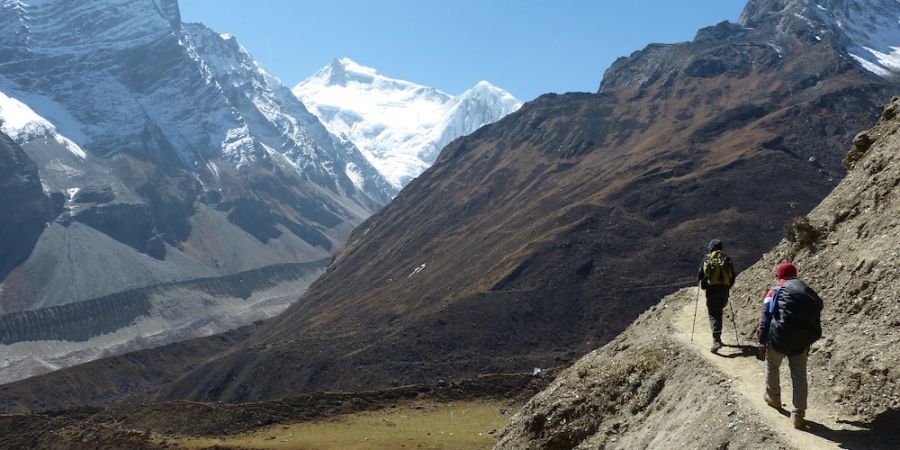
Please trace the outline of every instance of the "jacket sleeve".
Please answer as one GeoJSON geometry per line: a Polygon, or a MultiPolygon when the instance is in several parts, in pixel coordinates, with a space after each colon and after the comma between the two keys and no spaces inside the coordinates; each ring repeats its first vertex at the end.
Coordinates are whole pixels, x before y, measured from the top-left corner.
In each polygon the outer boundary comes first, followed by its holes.
{"type": "Polygon", "coordinates": [[[770,305],[773,300],[774,302],[775,290],[770,289],[767,293],[763,301],[762,312],[758,329],[758,341],[761,346],[767,346],[768,342],[768,333],[772,318],[770,311],[770,305]]]}

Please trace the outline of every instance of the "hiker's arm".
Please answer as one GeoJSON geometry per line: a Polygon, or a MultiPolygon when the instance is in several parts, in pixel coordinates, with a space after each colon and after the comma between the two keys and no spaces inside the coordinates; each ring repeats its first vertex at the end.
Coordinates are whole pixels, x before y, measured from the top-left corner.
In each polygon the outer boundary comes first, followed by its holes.
{"type": "Polygon", "coordinates": [[[758,341],[761,347],[767,346],[768,332],[772,317],[769,312],[770,308],[769,309],[770,302],[774,301],[773,297],[775,294],[774,290],[769,290],[766,295],[765,299],[763,300],[762,311],[758,331],[758,341]]]}
{"type": "Polygon", "coordinates": [[[701,289],[704,290],[708,287],[708,281],[705,276],[704,270],[704,266],[706,261],[704,260],[699,269],[698,272],[697,278],[701,289]]]}

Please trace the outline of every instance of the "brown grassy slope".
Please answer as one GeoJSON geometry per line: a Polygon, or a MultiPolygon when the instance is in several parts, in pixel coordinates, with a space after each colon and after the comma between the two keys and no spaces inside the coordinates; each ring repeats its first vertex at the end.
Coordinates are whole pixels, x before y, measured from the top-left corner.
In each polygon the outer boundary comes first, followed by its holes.
{"type": "MultiPolygon", "coordinates": [[[[785,240],[742,274],[731,296],[744,342],[754,342],[762,295],[773,281],[772,272],[779,261],[792,260],[800,266],[800,275],[827,301],[823,317],[824,338],[814,344],[809,362],[812,400],[817,405],[831,405],[838,422],[862,425],[862,432],[832,433],[828,437],[852,448],[894,446],[900,429],[900,357],[896,351],[900,343],[900,308],[896,300],[900,294],[900,238],[896,232],[900,222],[900,124],[900,99],[887,106],[882,123],[859,136],[848,158],[853,169],[839,186],[807,217],[814,233],[796,238],[796,226],[788,233],[795,242],[785,240]]],[[[722,393],[701,374],[715,371],[681,347],[673,347],[669,329],[675,302],[668,297],[610,344],[580,360],[546,390],[531,400],[505,431],[499,448],[568,448],[606,444],[607,448],[643,447],[673,448],[688,435],[699,440],[680,443],[692,448],[760,448],[765,424],[753,423],[748,433],[734,433],[720,425],[724,416],[708,408],[722,408],[722,393]],[[619,372],[635,373],[635,390],[655,385],[665,386],[650,401],[629,410],[634,399],[618,392],[628,384],[596,382],[619,372]],[[686,434],[682,424],[707,432],[686,434]],[[646,353],[669,351],[647,359],[646,353]],[[651,368],[640,372],[643,363],[651,368]]],[[[706,323],[700,318],[697,329],[706,334],[706,323]]]]}

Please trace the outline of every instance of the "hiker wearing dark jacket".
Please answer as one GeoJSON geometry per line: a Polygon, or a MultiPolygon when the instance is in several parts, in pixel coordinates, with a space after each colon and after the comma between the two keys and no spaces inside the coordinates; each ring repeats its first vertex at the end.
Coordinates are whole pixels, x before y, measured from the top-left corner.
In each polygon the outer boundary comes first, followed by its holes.
{"type": "Polygon", "coordinates": [[[736,274],[731,259],[724,254],[722,241],[718,239],[713,239],[709,241],[707,249],[708,253],[704,259],[698,272],[698,279],[700,286],[706,293],[706,301],[713,340],[712,352],[716,353],[723,346],[721,338],[722,332],[723,312],[728,302],[730,290],[736,278],[736,274]]]}
{"type": "Polygon", "coordinates": [[[820,297],[808,286],[797,278],[797,268],[791,263],[782,263],[777,268],[775,274],[777,278],[776,286],[769,289],[764,300],[758,331],[759,344],[758,358],[766,360],[766,391],[764,397],[765,402],[775,408],[781,410],[781,393],[779,371],[782,361],[787,357],[793,386],[792,399],[793,407],[791,418],[795,428],[802,429],[805,425],[804,419],[807,406],[808,387],[807,380],[807,365],[809,346],[821,336],[821,321],[820,316],[824,305],[820,297]]]}

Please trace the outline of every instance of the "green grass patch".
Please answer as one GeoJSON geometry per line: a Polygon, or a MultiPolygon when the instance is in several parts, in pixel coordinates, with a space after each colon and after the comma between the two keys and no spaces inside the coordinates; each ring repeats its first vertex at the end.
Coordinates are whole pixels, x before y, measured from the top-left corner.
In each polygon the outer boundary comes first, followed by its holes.
{"type": "Polygon", "coordinates": [[[224,439],[200,438],[167,439],[168,443],[194,449],[199,449],[217,446],[256,449],[366,449],[379,448],[402,449],[487,449],[493,446],[499,433],[506,425],[512,411],[506,401],[461,401],[448,403],[414,402],[380,410],[346,415],[325,421],[280,425],[224,439]]]}

